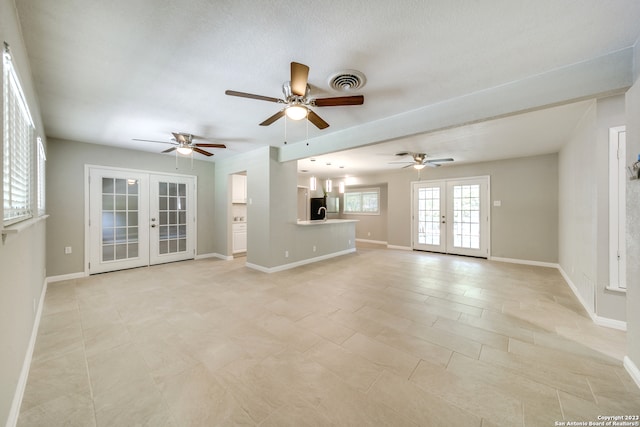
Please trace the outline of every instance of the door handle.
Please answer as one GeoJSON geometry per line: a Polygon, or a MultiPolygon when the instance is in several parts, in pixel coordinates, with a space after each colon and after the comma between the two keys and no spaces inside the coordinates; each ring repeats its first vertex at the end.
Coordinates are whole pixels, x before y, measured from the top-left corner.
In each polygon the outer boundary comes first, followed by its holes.
{"type": "Polygon", "coordinates": [[[156,224],[152,224],[151,227],[154,228],[156,227],[156,224]]]}

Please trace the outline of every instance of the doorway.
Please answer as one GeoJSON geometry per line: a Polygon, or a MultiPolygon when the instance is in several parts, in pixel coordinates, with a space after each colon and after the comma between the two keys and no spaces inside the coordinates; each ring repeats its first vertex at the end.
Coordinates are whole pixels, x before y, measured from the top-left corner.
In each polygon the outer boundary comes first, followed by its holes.
{"type": "Polygon", "coordinates": [[[86,233],[88,237],[85,253],[88,260],[87,271],[92,274],[195,258],[195,227],[196,177],[190,176],[157,174],[142,171],[93,167],[88,167],[88,187],[87,191],[88,217],[86,233]]]}
{"type": "Polygon", "coordinates": [[[488,248],[489,224],[489,176],[446,180],[416,182],[412,184],[412,246],[413,250],[419,250],[487,258],[489,254],[488,248]]]}

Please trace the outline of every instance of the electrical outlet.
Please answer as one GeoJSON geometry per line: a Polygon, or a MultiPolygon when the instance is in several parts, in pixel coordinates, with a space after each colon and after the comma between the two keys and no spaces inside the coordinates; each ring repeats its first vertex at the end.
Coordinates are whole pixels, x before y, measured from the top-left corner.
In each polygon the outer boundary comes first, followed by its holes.
{"type": "Polygon", "coordinates": [[[314,244],[313,248],[313,252],[316,252],[316,247],[314,244]]]}
{"type": "Polygon", "coordinates": [[[67,254],[71,254],[72,252],[72,247],[70,246],[66,246],[64,249],[64,253],[67,254]]]}
{"type": "Polygon", "coordinates": [[[371,232],[368,232],[367,235],[369,238],[371,236],[371,232]]]}
{"type": "Polygon", "coordinates": [[[289,251],[287,250],[285,250],[285,258],[288,258],[289,256],[289,251]]]}

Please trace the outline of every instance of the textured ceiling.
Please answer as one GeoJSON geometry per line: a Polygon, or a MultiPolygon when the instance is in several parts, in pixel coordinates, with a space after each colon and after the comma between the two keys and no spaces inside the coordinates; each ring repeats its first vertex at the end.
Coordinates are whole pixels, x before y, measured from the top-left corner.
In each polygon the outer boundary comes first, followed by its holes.
{"type": "MultiPolygon", "coordinates": [[[[87,0],[16,0],[47,136],[156,152],[166,147],[133,139],[170,140],[170,132],[186,132],[228,145],[228,150],[213,149],[213,161],[267,145],[297,144],[425,107],[589,60],[634,45],[640,34],[640,1],[563,0],[516,1],[422,0],[299,1],[279,0],[99,1],[87,0]],[[282,107],[272,103],[226,96],[226,89],[282,98],[281,86],[289,77],[289,63],[293,60],[310,66],[309,83],[314,97],[344,95],[329,88],[327,78],[338,70],[357,69],[367,76],[367,85],[356,93],[366,96],[364,106],[316,108],[316,112],[331,125],[322,131],[304,122],[286,122],[282,119],[267,128],[257,125],[282,107]]],[[[462,162],[554,152],[590,104],[583,102],[433,133],[407,136],[399,128],[397,137],[380,145],[320,156],[316,164],[345,163],[336,174],[357,173],[392,167],[393,153],[402,150],[422,151],[437,157],[453,157],[462,162]]],[[[302,169],[313,168],[306,158],[299,163],[302,169]]]]}

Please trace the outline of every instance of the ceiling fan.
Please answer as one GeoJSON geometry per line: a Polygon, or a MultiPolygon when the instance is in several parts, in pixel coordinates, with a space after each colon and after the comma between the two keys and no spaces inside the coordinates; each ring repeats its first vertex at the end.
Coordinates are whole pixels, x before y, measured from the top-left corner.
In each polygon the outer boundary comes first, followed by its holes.
{"type": "Polygon", "coordinates": [[[226,148],[227,145],[215,143],[194,143],[194,139],[198,139],[194,135],[186,133],[180,133],[172,132],[173,137],[171,142],[140,139],[132,139],[135,141],[151,142],[174,145],[173,146],[161,152],[164,153],[168,153],[177,150],[177,152],[184,155],[188,155],[195,151],[206,156],[213,156],[214,154],[200,148],[200,147],[221,148],[226,148]]]}
{"type": "Polygon", "coordinates": [[[293,120],[301,120],[306,118],[319,129],[325,129],[330,125],[325,121],[312,110],[308,107],[344,106],[353,105],[362,105],[365,98],[361,95],[324,98],[311,98],[308,82],[309,66],[295,62],[291,62],[291,80],[283,84],[282,89],[284,95],[284,99],[270,97],[229,90],[224,91],[226,95],[248,98],[278,103],[286,104],[285,108],[260,123],[261,127],[270,125],[285,115],[293,120]]]}
{"type": "Polygon", "coordinates": [[[400,152],[395,154],[397,156],[406,156],[411,155],[413,159],[412,161],[404,161],[390,162],[390,164],[408,164],[404,168],[410,167],[412,166],[416,169],[421,169],[426,166],[433,167],[440,167],[442,163],[455,161],[453,158],[427,159],[427,155],[423,153],[400,152]]]}

